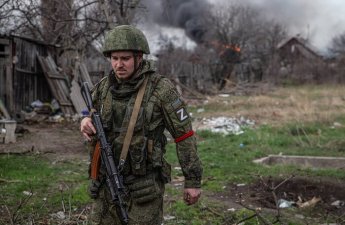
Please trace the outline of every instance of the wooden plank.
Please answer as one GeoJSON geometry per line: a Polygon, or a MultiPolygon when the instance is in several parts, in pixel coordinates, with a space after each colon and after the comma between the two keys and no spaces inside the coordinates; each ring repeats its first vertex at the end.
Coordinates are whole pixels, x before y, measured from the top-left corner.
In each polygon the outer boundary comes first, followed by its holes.
{"type": "Polygon", "coordinates": [[[23,73],[30,74],[34,75],[38,73],[31,71],[29,71],[25,69],[17,68],[16,66],[15,71],[17,71],[23,73]]]}
{"type": "Polygon", "coordinates": [[[9,45],[10,44],[10,40],[8,39],[6,39],[0,38],[0,44],[5,45],[9,45]]]}
{"type": "Polygon", "coordinates": [[[81,114],[82,110],[86,109],[87,107],[82,97],[81,93],[81,89],[79,85],[74,78],[72,82],[71,95],[70,93],[72,103],[73,103],[75,110],[76,108],[77,113],[81,114]]]}
{"type": "Polygon", "coordinates": [[[4,138],[4,142],[5,144],[10,143],[15,143],[16,141],[15,128],[16,130],[16,121],[14,120],[0,120],[0,128],[7,130],[4,138]]]}
{"type": "Polygon", "coordinates": [[[69,89],[66,81],[62,75],[57,71],[57,67],[51,56],[49,56],[45,58],[41,56],[37,56],[44,73],[49,85],[53,95],[56,100],[58,101],[62,111],[65,115],[70,113],[70,115],[74,114],[74,108],[68,96],[69,96],[69,89]],[[52,74],[55,77],[51,77],[52,74]]]}
{"type": "Polygon", "coordinates": [[[90,76],[84,63],[80,63],[79,69],[82,81],[83,82],[87,82],[89,86],[89,87],[91,90],[94,86],[93,82],[91,80],[90,76]]]}
{"type": "Polygon", "coordinates": [[[49,78],[56,79],[60,79],[64,80],[66,79],[62,76],[61,75],[61,74],[53,72],[47,72],[47,73],[49,77],[49,78]]]}
{"type": "Polygon", "coordinates": [[[6,65],[6,92],[5,90],[6,96],[7,108],[9,111],[9,113],[13,113],[14,109],[14,99],[13,86],[13,82],[11,70],[11,66],[10,65],[6,65]]]}
{"type": "Polygon", "coordinates": [[[0,98],[0,112],[4,115],[5,119],[10,119],[10,116],[5,106],[1,100],[0,98]]]}
{"type": "Polygon", "coordinates": [[[0,52],[0,56],[9,56],[11,54],[8,52],[0,52]]]}

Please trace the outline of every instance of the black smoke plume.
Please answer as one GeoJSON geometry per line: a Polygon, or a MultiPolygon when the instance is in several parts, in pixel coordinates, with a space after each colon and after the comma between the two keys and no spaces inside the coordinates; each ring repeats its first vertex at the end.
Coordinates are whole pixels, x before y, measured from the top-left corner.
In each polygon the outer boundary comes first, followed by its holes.
{"type": "Polygon", "coordinates": [[[207,27],[207,18],[210,12],[211,5],[205,0],[163,0],[159,1],[155,0],[143,0],[144,3],[149,10],[152,15],[155,22],[159,24],[175,27],[181,28],[185,30],[187,36],[197,43],[202,43],[204,36],[208,30],[207,27]]]}

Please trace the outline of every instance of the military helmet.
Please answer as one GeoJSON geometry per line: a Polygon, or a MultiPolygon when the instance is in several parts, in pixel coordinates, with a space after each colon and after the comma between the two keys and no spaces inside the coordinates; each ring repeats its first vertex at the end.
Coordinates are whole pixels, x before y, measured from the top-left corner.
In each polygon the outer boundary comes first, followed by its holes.
{"type": "Polygon", "coordinates": [[[142,52],[145,54],[150,54],[149,46],[146,38],[143,32],[133,26],[129,25],[121,25],[116,27],[107,33],[105,39],[105,43],[103,49],[103,54],[108,57],[110,53],[114,51],[137,51],[142,52]]]}

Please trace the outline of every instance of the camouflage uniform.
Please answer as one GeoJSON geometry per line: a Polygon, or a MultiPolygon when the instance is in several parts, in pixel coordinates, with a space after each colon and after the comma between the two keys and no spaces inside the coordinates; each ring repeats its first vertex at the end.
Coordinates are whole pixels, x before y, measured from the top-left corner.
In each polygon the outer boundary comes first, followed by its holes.
{"type": "MultiPolygon", "coordinates": [[[[126,162],[122,173],[124,181],[126,196],[122,196],[127,203],[130,225],[160,225],[163,221],[163,207],[164,185],[170,181],[171,171],[170,166],[164,158],[165,148],[167,140],[163,130],[167,129],[175,140],[177,154],[185,179],[185,188],[201,188],[202,166],[197,154],[196,141],[192,131],[191,120],[186,110],[186,105],[172,83],[166,78],[157,74],[151,62],[144,60],[139,69],[129,81],[118,81],[113,71],[95,86],[92,94],[95,107],[101,115],[102,121],[109,143],[111,142],[116,165],[120,156],[125,134],[138,90],[146,77],[148,77],[148,81],[131,142],[126,162]]],[[[95,200],[91,215],[92,224],[120,224],[114,206],[110,205],[110,195],[104,180],[105,169],[101,167],[98,181],[91,182],[91,188],[97,187],[99,193],[95,200]]]]}

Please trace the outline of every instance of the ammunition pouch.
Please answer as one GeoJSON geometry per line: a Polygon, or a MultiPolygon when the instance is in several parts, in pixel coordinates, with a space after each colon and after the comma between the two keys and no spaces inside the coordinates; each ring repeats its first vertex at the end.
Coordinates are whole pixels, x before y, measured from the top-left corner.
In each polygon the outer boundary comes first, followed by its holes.
{"type": "Polygon", "coordinates": [[[160,171],[161,178],[164,183],[165,184],[170,182],[171,180],[171,165],[166,161],[164,157],[166,140],[165,137],[162,137],[162,141],[148,140],[148,146],[147,150],[148,156],[148,160],[152,165],[153,169],[160,171]]]}
{"type": "Polygon", "coordinates": [[[130,161],[132,173],[134,175],[139,175],[141,176],[146,174],[147,172],[147,138],[142,136],[138,136],[136,137],[132,137],[137,139],[136,142],[137,144],[130,146],[129,153],[130,157],[130,161]]]}
{"type": "Polygon", "coordinates": [[[132,175],[127,177],[124,182],[128,187],[130,191],[130,194],[134,202],[138,204],[142,204],[150,202],[156,199],[162,195],[163,194],[162,187],[161,189],[162,184],[160,180],[158,178],[156,174],[152,173],[146,176],[140,177],[134,176],[132,175]]]}

